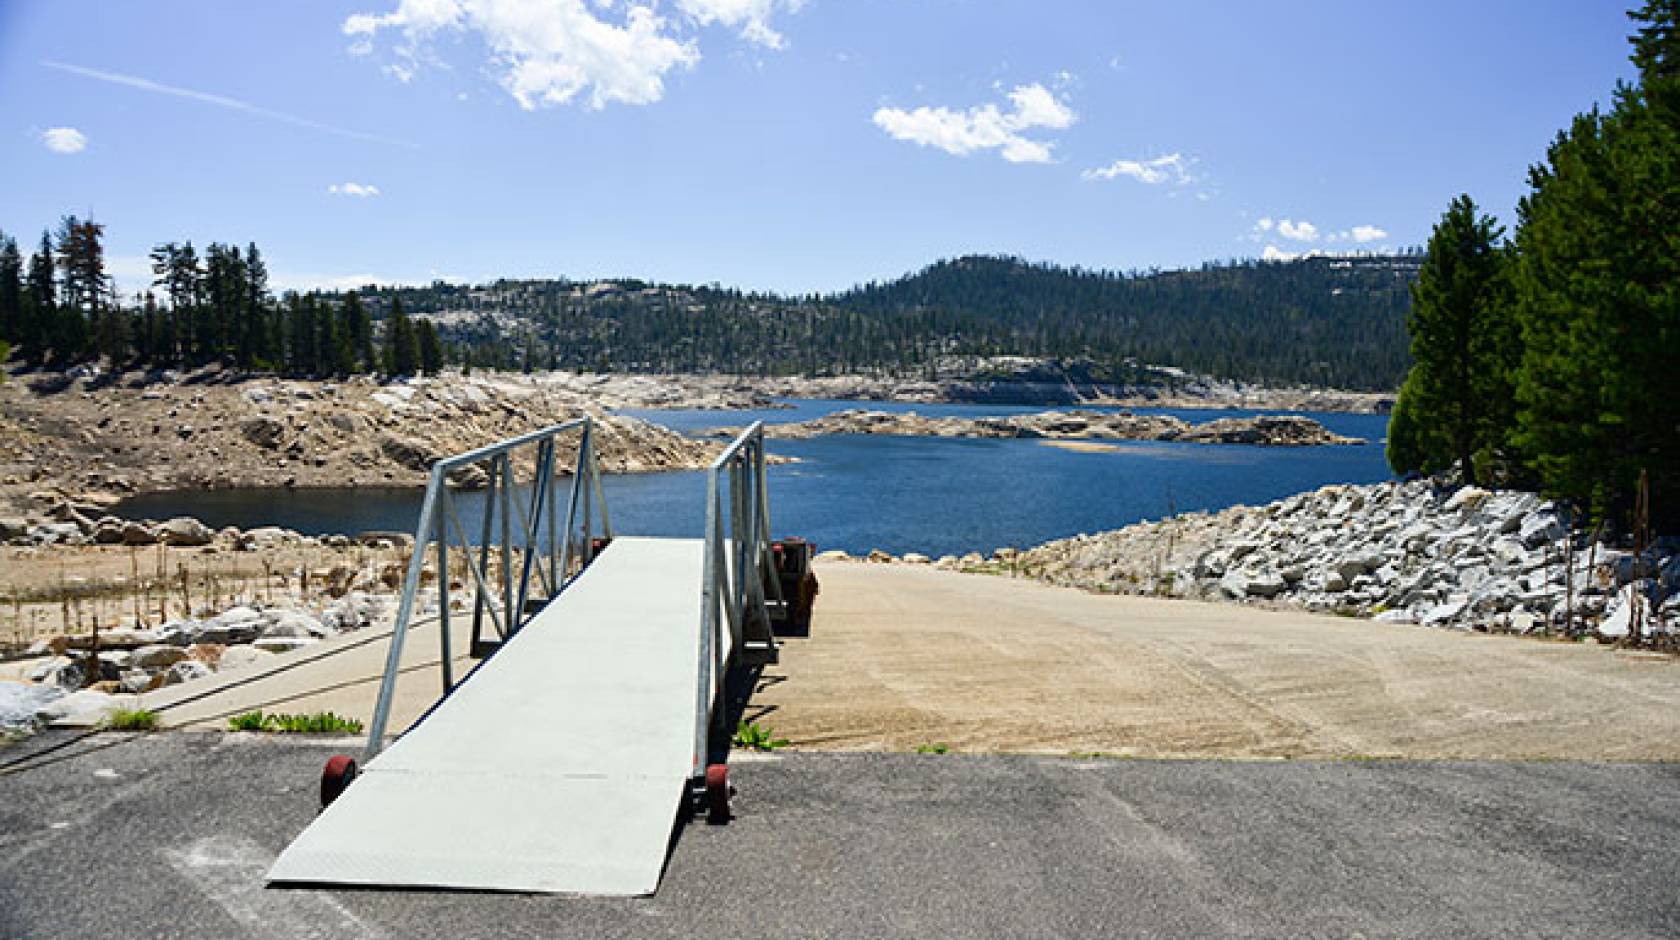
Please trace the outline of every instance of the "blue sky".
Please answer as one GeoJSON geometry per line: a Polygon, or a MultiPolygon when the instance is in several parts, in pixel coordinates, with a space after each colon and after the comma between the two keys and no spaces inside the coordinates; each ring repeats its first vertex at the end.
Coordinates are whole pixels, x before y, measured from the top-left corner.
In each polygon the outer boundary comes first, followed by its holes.
{"type": "Polygon", "coordinates": [[[128,290],[144,284],[144,253],[162,240],[258,242],[280,287],[525,276],[630,276],[799,292],[835,290],[966,252],[996,252],[1098,268],[1182,267],[1209,259],[1419,245],[1452,195],[1465,191],[1509,222],[1528,167],[1572,114],[1604,100],[1627,77],[1625,4],[1588,1],[1153,3],[1008,0],[311,0],[307,2],[0,0],[0,227],[28,245],[67,211],[105,222],[111,267],[128,290]]]}

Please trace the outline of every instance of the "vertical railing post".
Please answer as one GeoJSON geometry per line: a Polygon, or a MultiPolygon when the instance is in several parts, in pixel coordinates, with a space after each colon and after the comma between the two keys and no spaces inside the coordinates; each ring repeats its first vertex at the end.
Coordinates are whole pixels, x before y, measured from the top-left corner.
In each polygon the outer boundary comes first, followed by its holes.
{"type": "MultiPolygon", "coordinates": [[[[523,552],[517,598],[522,613],[529,603],[529,588],[533,566],[537,567],[539,579],[544,575],[542,554],[538,548],[538,540],[544,509],[544,498],[548,488],[544,475],[546,471],[547,455],[552,446],[552,439],[539,443],[534,477],[531,488],[531,508],[529,513],[523,517],[520,534],[523,542],[523,552]]],[[[550,582],[550,591],[554,592],[557,588],[550,582]]]]}
{"type": "MultiPolygon", "coordinates": [[[[561,534],[561,557],[560,570],[562,578],[571,578],[572,546],[573,534],[577,519],[582,480],[582,462],[583,444],[580,440],[578,465],[574,470],[567,506],[564,529],[561,534]]],[[[587,434],[587,425],[583,433],[587,434]]]]}
{"type": "MultiPolygon", "coordinates": [[[[484,498],[481,525],[481,537],[479,543],[479,552],[478,571],[487,579],[489,571],[489,557],[497,492],[497,475],[490,471],[484,498]]],[[[475,656],[482,637],[482,625],[484,608],[490,601],[482,588],[474,591],[474,611],[472,627],[472,642],[475,656]]],[[[461,533],[462,538],[465,539],[465,533],[461,533]]],[[[463,551],[471,551],[464,547],[463,551]]]]}
{"type": "Polygon", "coordinates": [[[393,627],[386,666],[369,729],[369,738],[364,761],[378,754],[382,748],[401,660],[402,652],[424,563],[425,552],[433,527],[438,492],[443,486],[444,475],[442,465],[434,465],[423,502],[403,594],[393,627]]]}
{"type": "Polygon", "coordinates": [[[592,440],[590,451],[591,475],[594,497],[600,508],[601,535],[605,539],[611,539],[613,535],[608,506],[604,492],[598,452],[592,440]]]}
{"type": "MultiPolygon", "coordinates": [[[[450,630],[449,603],[448,533],[444,521],[445,513],[437,513],[435,538],[437,542],[440,649],[443,693],[448,694],[454,686],[450,630]]],[[[446,482],[439,494],[439,499],[447,503],[453,499],[446,482]]]]}
{"type": "Polygon", "coordinates": [[[502,475],[500,523],[501,573],[501,586],[503,598],[504,626],[509,637],[516,633],[520,624],[520,613],[514,609],[512,544],[511,533],[513,519],[512,504],[514,481],[510,454],[504,452],[500,458],[500,468],[502,475]]]}
{"type": "Polygon", "coordinates": [[[719,655],[718,620],[718,565],[721,546],[719,528],[719,509],[716,493],[719,480],[719,469],[715,465],[708,470],[706,496],[706,512],[699,647],[699,673],[696,692],[696,717],[694,747],[694,763],[696,771],[702,771],[710,756],[711,711],[714,701],[714,677],[718,670],[716,660],[719,655]]]}
{"type": "Polygon", "coordinates": [[[594,556],[591,502],[593,489],[590,478],[593,471],[592,449],[593,424],[586,424],[578,458],[577,479],[583,488],[581,509],[582,518],[583,541],[580,547],[582,563],[586,565],[592,561],[594,556]]]}
{"type": "Polygon", "coordinates": [[[554,445],[555,439],[551,439],[547,459],[547,514],[546,562],[549,567],[550,575],[549,582],[552,595],[558,595],[562,586],[561,569],[557,552],[558,491],[557,476],[557,459],[558,447],[554,445]]]}

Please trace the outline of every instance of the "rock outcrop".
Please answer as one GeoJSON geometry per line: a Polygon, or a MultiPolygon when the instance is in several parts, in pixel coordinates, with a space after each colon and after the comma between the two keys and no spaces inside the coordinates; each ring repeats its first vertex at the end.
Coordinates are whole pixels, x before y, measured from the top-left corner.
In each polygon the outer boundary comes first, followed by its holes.
{"type": "MultiPolygon", "coordinates": [[[[443,376],[381,383],[367,378],[330,382],[243,376],[211,370],[190,374],[165,373],[125,376],[20,376],[0,384],[0,540],[15,539],[45,522],[57,527],[40,535],[63,542],[98,529],[99,506],[74,505],[96,496],[112,500],[141,491],[202,488],[424,484],[432,460],[585,415],[598,420],[598,453],[604,470],[626,472],[705,468],[718,452],[718,443],[693,439],[645,421],[610,413],[613,407],[675,402],[681,391],[655,380],[565,375],[443,376]]],[[[734,406],[768,404],[762,396],[721,386],[697,397],[698,403],[734,406]]],[[[108,525],[99,538],[106,544],[148,544],[156,536],[108,525]]],[[[561,446],[561,462],[569,471],[575,448],[561,446]]]]}
{"type": "MultiPolygon", "coordinates": [[[[1048,411],[1035,414],[980,418],[923,416],[916,413],[850,409],[803,422],[765,425],[765,434],[771,438],[802,439],[825,435],[848,434],[983,438],[1016,438],[1054,440],[1171,441],[1216,444],[1249,444],[1271,446],[1304,446],[1362,444],[1362,440],[1335,434],[1313,419],[1292,415],[1221,419],[1194,425],[1173,416],[1087,410],[1048,411]]],[[[713,436],[734,436],[740,429],[721,428],[706,432],[713,436]]]]}
{"type": "MultiPolygon", "coordinates": [[[[1592,634],[1615,639],[1633,634],[1637,608],[1639,633],[1672,638],[1680,633],[1680,539],[1662,540],[1642,557],[1614,545],[1590,545],[1569,534],[1555,506],[1530,493],[1463,488],[1455,490],[1421,482],[1330,486],[1262,506],[1188,515],[1047,543],[1010,558],[1013,573],[1104,591],[1278,603],[1392,621],[1496,631],[1592,634]]],[[[997,567],[990,562],[957,567],[997,567]]]]}

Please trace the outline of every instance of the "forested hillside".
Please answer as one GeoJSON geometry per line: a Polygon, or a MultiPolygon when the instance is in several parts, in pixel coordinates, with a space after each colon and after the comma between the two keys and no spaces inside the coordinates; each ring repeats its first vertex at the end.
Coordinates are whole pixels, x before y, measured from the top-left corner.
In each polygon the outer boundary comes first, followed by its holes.
{"type": "Polygon", "coordinates": [[[449,285],[369,290],[361,295],[378,319],[396,296],[410,313],[431,317],[457,354],[479,365],[764,373],[841,373],[868,370],[931,375],[941,357],[976,355],[1082,357],[1095,361],[1101,379],[1123,382],[1145,377],[1140,365],[1164,365],[1226,379],[1387,391],[1397,386],[1409,365],[1405,321],[1409,289],[1420,255],[1211,264],[1191,271],[1132,273],[1096,272],[996,257],[970,257],[940,262],[910,276],[825,297],[786,298],[711,287],[656,285],[630,280],[585,283],[560,280],[501,281],[477,287],[449,285]]]}
{"type": "Polygon", "coordinates": [[[915,275],[884,284],[869,285],[831,299],[841,307],[889,320],[913,313],[940,311],[963,314],[994,351],[1057,356],[1088,355],[1107,362],[1132,358],[1225,378],[1381,390],[1396,388],[1407,367],[1405,319],[1408,289],[1422,258],[1406,255],[1392,257],[1312,258],[1288,262],[1211,263],[1195,270],[1125,274],[1065,268],[995,257],[970,257],[937,263],[915,275]]]}
{"type": "Polygon", "coordinates": [[[0,337],[29,361],[65,364],[95,357],[123,366],[164,367],[210,363],[297,375],[435,372],[447,362],[498,368],[829,375],[873,372],[909,377],[956,378],[979,357],[1012,356],[1078,360],[1081,382],[1154,384],[1182,372],[1226,380],[1378,391],[1395,389],[1409,366],[1406,327],[1409,289],[1421,255],[1210,264],[1191,271],[1117,273],[977,256],[940,262],[900,279],[827,296],[783,297],[708,286],[658,285],[635,281],[504,280],[477,286],[376,287],[342,293],[274,296],[260,249],[211,243],[201,256],[190,243],[163,243],[152,250],[153,286],[126,303],[105,271],[102,224],[67,216],[26,261],[16,241],[0,232],[0,337]]]}

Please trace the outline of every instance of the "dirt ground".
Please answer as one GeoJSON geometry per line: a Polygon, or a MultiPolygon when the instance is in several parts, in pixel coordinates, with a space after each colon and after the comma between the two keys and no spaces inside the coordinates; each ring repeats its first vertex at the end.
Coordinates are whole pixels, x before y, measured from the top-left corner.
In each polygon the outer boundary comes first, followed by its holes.
{"type": "MultiPolygon", "coordinates": [[[[1161,757],[1375,759],[1379,758],[1633,761],[1680,761],[1680,658],[1593,645],[1476,634],[1221,604],[1095,594],[1004,577],[940,571],[920,566],[824,563],[817,569],[823,585],[810,638],[786,640],[780,664],[766,668],[746,714],[798,750],[912,750],[1161,757]]],[[[343,635],[306,652],[274,657],[272,673],[232,673],[150,694],[144,705],[163,709],[167,726],[219,730],[228,715],[256,708],[298,712],[327,710],[366,721],[371,715],[389,633],[376,628],[343,635]]],[[[419,625],[405,655],[392,727],[405,727],[438,697],[436,624],[419,625]]],[[[456,674],[467,671],[465,624],[455,619],[456,674]]]]}
{"type": "Polygon", "coordinates": [[[954,751],[1080,753],[1173,757],[1680,760],[1680,658],[1591,645],[1484,635],[1233,605],[1094,594],[1001,577],[940,571],[917,566],[834,563],[817,568],[822,585],[811,638],[788,640],[780,665],[769,667],[748,715],[802,749],[910,750],[943,745],[954,751]]]}
{"type": "Polygon", "coordinates": [[[101,629],[123,626],[153,626],[195,612],[216,613],[240,603],[311,602],[355,584],[392,589],[382,581],[408,558],[407,545],[382,549],[359,543],[336,547],[299,541],[270,545],[257,552],[236,551],[219,541],[215,548],[117,545],[20,547],[0,545],[0,652],[26,645],[39,638],[88,632],[96,621],[101,629]]]}

